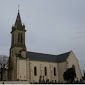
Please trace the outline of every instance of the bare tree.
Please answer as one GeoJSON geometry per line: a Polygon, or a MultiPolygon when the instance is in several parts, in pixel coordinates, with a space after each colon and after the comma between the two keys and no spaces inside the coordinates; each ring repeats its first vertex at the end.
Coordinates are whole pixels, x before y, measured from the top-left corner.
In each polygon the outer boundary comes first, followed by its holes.
{"type": "Polygon", "coordinates": [[[0,76],[1,76],[0,80],[3,80],[3,76],[6,69],[8,69],[8,57],[4,55],[0,55],[0,76]]]}

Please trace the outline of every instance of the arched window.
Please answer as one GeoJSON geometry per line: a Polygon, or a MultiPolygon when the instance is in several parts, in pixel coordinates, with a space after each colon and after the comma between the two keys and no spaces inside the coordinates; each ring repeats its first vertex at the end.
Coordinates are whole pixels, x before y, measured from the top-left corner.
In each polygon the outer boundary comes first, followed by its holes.
{"type": "Polygon", "coordinates": [[[38,68],[34,67],[34,76],[37,76],[37,69],[38,68]]]}
{"type": "Polygon", "coordinates": [[[21,40],[21,44],[22,42],[22,33],[20,36],[21,38],[20,37],[21,40]]]}
{"type": "Polygon", "coordinates": [[[54,66],[54,76],[56,76],[56,68],[54,66]]]}
{"type": "Polygon", "coordinates": [[[72,65],[72,67],[75,71],[75,65],[72,65]]]}
{"type": "Polygon", "coordinates": [[[12,43],[14,46],[14,34],[12,34],[12,43]]]}
{"type": "Polygon", "coordinates": [[[18,42],[20,42],[20,34],[18,34],[18,42]]]}
{"type": "Polygon", "coordinates": [[[46,67],[44,68],[45,76],[47,76],[47,68],[46,67]]]}
{"type": "Polygon", "coordinates": [[[72,67],[73,68],[75,69],[75,66],[73,64],[72,67]]]}
{"type": "Polygon", "coordinates": [[[22,34],[18,34],[18,42],[22,43],[22,34]]]}

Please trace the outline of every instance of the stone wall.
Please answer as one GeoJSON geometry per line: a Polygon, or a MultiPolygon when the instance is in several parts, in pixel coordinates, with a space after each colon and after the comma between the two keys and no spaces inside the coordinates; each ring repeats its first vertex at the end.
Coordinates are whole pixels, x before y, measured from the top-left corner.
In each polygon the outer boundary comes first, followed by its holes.
{"type": "Polygon", "coordinates": [[[29,67],[30,75],[30,82],[34,83],[35,82],[39,82],[40,75],[41,77],[42,75],[42,79],[43,81],[43,77],[44,75],[44,80],[45,82],[48,78],[50,82],[51,81],[55,82],[55,79],[58,83],[58,70],[57,63],[52,62],[48,62],[36,61],[30,61],[30,69],[29,67]],[[37,74],[35,77],[34,72],[34,67],[38,68],[37,69],[37,74]],[[56,69],[56,76],[54,76],[54,66],[56,69]],[[47,70],[47,75],[45,75],[45,70],[44,70],[46,66],[47,70]]]}
{"type": "Polygon", "coordinates": [[[0,81],[0,84],[28,84],[28,81],[0,81]]]}

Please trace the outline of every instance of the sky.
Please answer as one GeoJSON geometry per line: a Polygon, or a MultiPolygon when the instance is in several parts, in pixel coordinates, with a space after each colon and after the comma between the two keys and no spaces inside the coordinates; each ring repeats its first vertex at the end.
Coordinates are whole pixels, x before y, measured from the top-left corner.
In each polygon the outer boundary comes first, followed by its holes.
{"type": "Polygon", "coordinates": [[[26,32],[26,46],[28,51],[37,52],[41,53],[52,54],[56,55],[64,53],[72,50],[75,55],[79,61],[79,64],[82,72],[83,74],[83,70],[85,70],[85,32],[85,0],[0,0],[0,54],[3,54],[9,56],[9,51],[11,44],[11,29],[15,22],[17,16],[18,10],[18,6],[19,4],[19,9],[22,22],[23,24],[24,22],[27,31],[26,32]]]}

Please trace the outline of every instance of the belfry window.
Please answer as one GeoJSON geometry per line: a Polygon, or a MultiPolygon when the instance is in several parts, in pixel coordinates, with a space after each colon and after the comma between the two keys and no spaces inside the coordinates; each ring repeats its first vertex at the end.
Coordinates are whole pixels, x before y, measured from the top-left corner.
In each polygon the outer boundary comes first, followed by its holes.
{"type": "Polygon", "coordinates": [[[44,71],[45,76],[47,76],[47,68],[45,66],[44,71]]]}
{"type": "Polygon", "coordinates": [[[54,76],[56,76],[56,68],[54,66],[54,76]]]}
{"type": "Polygon", "coordinates": [[[14,34],[12,34],[12,44],[14,44],[14,34]]]}
{"type": "Polygon", "coordinates": [[[18,34],[18,42],[22,43],[22,34],[18,34]]]}
{"type": "Polygon", "coordinates": [[[20,36],[21,42],[22,44],[22,33],[20,36]]]}
{"type": "Polygon", "coordinates": [[[37,76],[37,69],[38,68],[34,67],[34,76],[37,76]]]}

